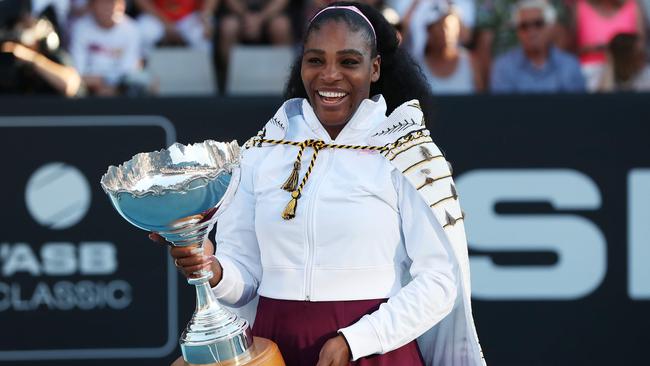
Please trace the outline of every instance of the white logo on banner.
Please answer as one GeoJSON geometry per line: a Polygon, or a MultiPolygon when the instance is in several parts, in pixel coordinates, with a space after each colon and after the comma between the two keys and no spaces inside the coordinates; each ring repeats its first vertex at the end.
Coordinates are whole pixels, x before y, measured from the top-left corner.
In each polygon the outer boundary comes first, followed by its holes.
{"type": "MultiPolygon", "coordinates": [[[[29,243],[22,242],[12,243],[0,242],[0,275],[7,280],[17,275],[28,275],[35,278],[58,277],[62,279],[69,276],[113,276],[118,268],[118,258],[115,244],[107,241],[83,241],[79,243],[53,241],[44,243],[37,253],[29,243]]],[[[85,279],[77,282],[62,280],[52,283],[48,281],[38,281],[34,289],[30,290],[20,282],[0,282],[0,313],[7,310],[22,311],[31,311],[43,308],[54,310],[72,310],[76,308],[86,310],[107,308],[116,309],[124,309],[132,303],[132,287],[128,282],[120,279],[113,279],[106,281],[85,279]]],[[[36,222],[45,227],[56,230],[62,230],[78,225],[88,212],[91,202],[91,192],[89,184],[83,173],[75,167],[61,162],[52,162],[39,167],[30,177],[26,185],[25,198],[27,210],[36,222]]]]}
{"type": "MultiPolygon", "coordinates": [[[[52,162],[41,162],[33,167],[33,171],[17,178],[23,186],[18,191],[6,193],[23,199],[24,207],[15,207],[17,226],[7,238],[0,232],[0,318],[19,319],[29,328],[42,329],[33,345],[31,337],[17,337],[17,343],[0,344],[0,362],[80,359],[159,358],[169,355],[177,347],[178,315],[177,276],[170,258],[165,258],[166,273],[161,273],[168,286],[166,294],[156,292],[156,296],[139,296],[137,308],[132,271],[123,270],[122,258],[134,253],[123,253],[121,247],[130,248],[129,243],[116,244],[129,238],[127,225],[108,204],[101,205],[93,199],[107,200],[96,181],[99,173],[105,169],[104,163],[88,162],[88,166],[73,166],[54,157],[52,162]],[[111,326],[117,321],[139,326],[141,318],[145,325],[153,319],[163,321],[160,311],[166,313],[166,340],[163,345],[157,338],[145,344],[127,345],[119,337],[100,344],[75,329],[85,329],[91,332],[112,332],[111,326]],[[77,314],[95,312],[95,317],[115,319],[108,322],[78,322],[77,314]],[[147,302],[155,301],[163,306],[133,319],[133,312],[140,313],[140,308],[150,306],[147,302]],[[105,226],[103,216],[112,218],[121,225],[118,229],[97,230],[105,226]],[[41,340],[53,336],[59,340],[58,345],[40,349],[41,340]],[[68,321],[77,322],[66,332],[58,325],[62,320],[62,313],[68,321]]],[[[166,147],[176,140],[174,126],[169,120],[159,116],[112,116],[50,116],[0,117],[0,136],[12,136],[4,132],[21,130],[37,136],[46,134],[59,144],[85,139],[91,127],[122,130],[125,141],[133,141],[129,130],[146,128],[157,135],[162,128],[166,147]],[[64,127],[57,132],[55,127],[64,127]]],[[[21,160],[27,164],[43,156],[26,154],[21,160]]],[[[147,294],[157,289],[153,286],[147,289],[147,294]]]]}
{"type": "Polygon", "coordinates": [[[59,230],[66,229],[79,223],[85,216],[90,206],[91,199],[90,186],[81,171],[70,165],[60,162],[53,162],[45,165],[36,170],[29,179],[25,193],[25,200],[29,212],[36,222],[49,228],[59,230]]]}
{"type": "Polygon", "coordinates": [[[467,235],[472,249],[499,252],[544,251],[555,252],[558,257],[557,263],[550,265],[529,265],[507,266],[497,265],[488,255],[473,255],[470,259],[472,274],[472,297],[483,300],[575,300],[589,295],[601,284],[607,271],[607,243],[601,230],[595,223],[579,215],[566,213],[512,214],[498,214],[495,210],[495,204],[502,202],[547,202],[556,210],[575,210],[588,211],[601,209],[601,194],[595,182],[587,176],[575,170],[567,169],[497,169],[491,170],[476,170],[463,174],[457,181],[463,207],[468,212],[467,235]]]}

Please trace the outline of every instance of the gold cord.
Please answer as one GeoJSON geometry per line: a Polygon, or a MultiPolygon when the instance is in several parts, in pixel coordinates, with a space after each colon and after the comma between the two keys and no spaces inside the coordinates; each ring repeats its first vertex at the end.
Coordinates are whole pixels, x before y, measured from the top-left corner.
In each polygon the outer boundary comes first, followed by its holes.
{"type": "Polygon", "coordinates": [[[291,192],[291,199],[283,211],[282,216],[285,220],[289,220],[295,218],[298,200],[301,196],[301,193],[314,167],[319,151],[324,148],[377,151],[382,152],[389,150],[390,146],[375,146],[353,145],[329,144],[321,140],[310,139],[300,142],[280,140],[260,139],[259,144],[263,143],[281,145],[288,145],[295,146],[299,148],[298,154],[292,172],[281,188],[284,190],[291,192]],[[303,178],[298,186],[299,174],[301,166],[302,155],[306,147],[311,147],[314,151],[308,167],[303,178]]]}

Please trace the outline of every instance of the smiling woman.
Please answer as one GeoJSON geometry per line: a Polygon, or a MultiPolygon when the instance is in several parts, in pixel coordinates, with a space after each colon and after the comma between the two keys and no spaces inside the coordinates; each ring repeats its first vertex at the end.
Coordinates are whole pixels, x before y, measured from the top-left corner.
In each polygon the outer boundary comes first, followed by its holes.
{"type": "Polygon", "coordinates": [[[319,12],[312,20],[287,85],[287,100],[261,131],[244,145],[241,163],[241,182],[232,203],[221,215],[216,235],[216,255],[210,242],[204,245],[205,253],[193,253],[191,248],[173,248],[171,254],[186,275],[207,266],[215,273],[210,283],[217,298],[236,307],[246,305],[259,295],[253,334],[276,341],[289,366],[363,365],[418,365],[472,366],[484,364],[471,313],[468,259],[462,213],[448,163],[432,141],[424,122],[429,118],[431,96],[417,64],[399,46],[398,36],[382,15],[367,5],[352,3],[335,3],[319,12]]]}
{"type": "Polygon", "coordinates": [[[432,98],[430,90],[419,68],[404,48],[400,47],[396,32],[380,13],[369,7],[351,2],[341,2],[334,4],[340,7],[320,12],[314,17],[308,27],[303,45],[303,51],[294,63],[285,94],[285,99],[298,98],[307,98],[319,117],[325,118],[319,114],[319,106],[316,102],[314,86],[327,86],[348,84],[350,98],[346,103],[348,118],[338,123],[346,124],[363,99],[380,94],[385,98],[388,114],[403,103],[413,99],[419,100],[428,122],[432,122],[432,98]],[[349,7],[363,10],[351,11],[349,7]]]}

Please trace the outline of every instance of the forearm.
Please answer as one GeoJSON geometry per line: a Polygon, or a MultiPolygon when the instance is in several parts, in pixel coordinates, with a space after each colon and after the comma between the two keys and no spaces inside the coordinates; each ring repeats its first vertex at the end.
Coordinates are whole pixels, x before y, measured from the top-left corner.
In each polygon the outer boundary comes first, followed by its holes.
{"type": "Polygon", "coordinates": [[[339,330],[346,337],[354,360],[374,354],[382,354],[397,349],[418,337],[447,316],[452,310],[459,291],[454,282],[454,278],[443,275],[430,273],[424,274],[411,282],[392,297],[376,311],[363,317],[357,322],[348,327],[339,330]]]}
{"type": "MultiPolygon", "coordinates": [[[[400,212],[401,230],[407,255],[412,260],[409,271],[412,280],[393,295],[373,313],[364,316],[356,323],[340,330],[345,336],[350,346],[354,359],[377,353],[385,353],[398,348],[416,338],[438,323],[451,312],[460,291],[457,284],[461,283],[453,255],[453,248],[445,232],[428,205],[417,190],[402,174],[400,169],[393,172],[394,180],[398,194],[398,211],[400,212]]],[[[440,159],[438,167],[428,164],[429,169],[448,169],[445,161],[440,159]]],[[[395,278],[402,278],[401,274],[397,273],[395,278]]]]}
{"type": "MultiPolygon", "coordinates": [[[[219,262],[219,274],[215,274],[215,279],[210,281],[211,284],[216,283],[212,286],[213,292],[218,299],[231,306],[236,307],[242,306],[251,301],[256,296],[259,283],[258,278],[261,274],[253,274],[247,264],[241,262],[231,256],[219,254],[216,261],[219,262]]],[[[212,269],[214,274],[214,266],[212,269]]]]}
{"type": "Polygon", "coordinates": [[[31,62],[36,72],[53,87],[58,91],[68,97],[75,96],[79,90],[81,83],[81,77],[74,68],[58,64],[52,61],[40,54],[36,54],[31,62]]]}

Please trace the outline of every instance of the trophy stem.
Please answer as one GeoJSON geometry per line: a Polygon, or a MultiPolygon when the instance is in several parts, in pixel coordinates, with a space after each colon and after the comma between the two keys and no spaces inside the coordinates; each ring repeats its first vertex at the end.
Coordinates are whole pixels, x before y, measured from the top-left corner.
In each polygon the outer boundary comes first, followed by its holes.
{"type": "Polygon", "coordinates": [[[219,304],[210,287],[209,280],[212,276],[212,271],[209,275],[191,279],[196,288],[196,309],[191,319],[181,337],[180,344],[184,359],[191,364],[209,364],[244,357],[252,345],[253,339],[248,322],[244,319],[237,316],[219,304]]]}
{"type": "Polygon", "coordinates": [[[209,281],[213,276],[213,272],[210,270],[206,269],[202,269],[202,270],[195,272],[192,273],[198,277],[191,277],[187,279],[187,280],[190,285],[194,285],[198,286],[202,284],[208,283],[209,281]]]}

